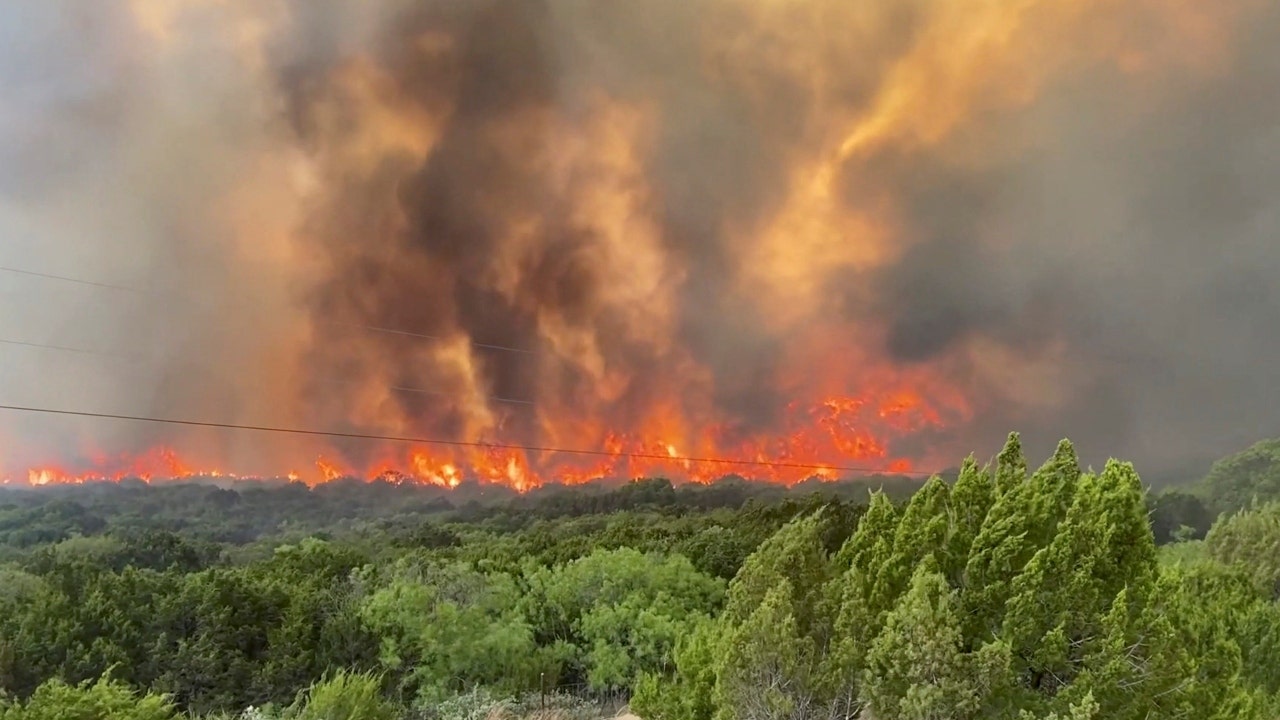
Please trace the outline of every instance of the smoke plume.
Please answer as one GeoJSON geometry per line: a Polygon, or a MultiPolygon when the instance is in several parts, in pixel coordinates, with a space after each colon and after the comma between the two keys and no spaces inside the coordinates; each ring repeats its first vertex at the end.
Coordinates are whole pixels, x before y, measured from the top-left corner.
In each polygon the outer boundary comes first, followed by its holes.
{"type": "Polygon", "coordinates": [[[1279,292],[1280,154],[1280,10],[1273,3],[1178,0],[1038,0],[950,3],[915,0],[666,0],[615,4],[582,0],[271,0],[140,0],[89,5],[60,0],[0,12],[0,265],[118,285],[126,291],[0,271],[0,339],[94,351],[0,345],[0,398],[14,404],[618,452],[604,464],[543,452],[456,451],[5,415],[0,423],[0,463],[10,472],[44,462],[89,466],[170,446],[190,465],[254,473],[360,471],[393,469],[448,482],[466,472],[513,483],[679,469],[625,462],[626,453],[772,460],[793,463],[932,469],[972,450],[987,455],[1007,430],[1020,429],[1037,452],[1068,435],[1094,460],[1121,455],[1163,474],[1268,435],[1280,428],[1279,292]]]}

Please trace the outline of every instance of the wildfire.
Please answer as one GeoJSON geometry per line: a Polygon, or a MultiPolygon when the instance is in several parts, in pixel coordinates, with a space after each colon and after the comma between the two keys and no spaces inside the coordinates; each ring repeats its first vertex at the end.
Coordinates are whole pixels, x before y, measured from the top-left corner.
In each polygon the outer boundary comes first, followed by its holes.
{"type": "MultiPolygon", "coordinates": [[[[103,252],[103,284],[146,285],[196,301],[119,305],[119,292],[102,296],[103,322],[82,303],[29,318],[12,309],[15,330],[93,327],[95,336],[62,348],[155,347],[135,379],[85,351],[70,374],[58,364],[15,365],[11,383],[86,399],[81,407],[135,408],[147,400],[168,417],[345,433],[345,441],[146,424],[108,437],[140,455],[87,453],[100,427],[81,429],[83,445],[32,424],[0,465],[0,478],[37,485],[128,479],[286,477],[314,485],[344,478],[391,479],[449,488],[488,482],[520,489],[649,475],[702,483],[731,474],[778,483],[934,468],[988,426],[1067,409],[1108,376],[1075,352],[1077,292],[1115,283],[1069,280],[1077,270],[1125,266],[1081,261],[1118,238],[1163,237],[1166,223],[1143,216],[1164,194],[1126,193],[1059,236],[1047,193],[1093,203],[1075,184],[1100,172],[1098,188],[1142,175],[1183,141],[1179,132],[1159,132],[1161,113],[1207,112],[1198,105],[1238,59],[1232,49],[1265,3],[1046,0],[964,3],[711,0],[663,5],[573,3],[546,13],[535,3],[366,2],[333,16],[332,4],[130,0],[118,22],[84,23],[85,30],[130,33],[81,45],[96,51],[129,47],[128,63],[108,56],[63,66],[121,73],[102,85],[118,128],[60,183],[34,183],[31,208],[15,204],[17,226],[67,265],[39,282],[93,275],[81,238],[109,226],[131,229],[103,252]],[[1117,148],[1149,135],[1162,141],[1128,157],[1142,166],[1106,166],[1117,148]],[[432,438],[440,443],[376,442],[371,437],[432,438]]],[[[1126,245],[1118,260],[1146,256],[1150,247],[1126,245]]]]}
{"type": "MultiPolygon", "coordinates": [[[[713,427],[684,443],[674,438],[647,438],[638,434],[610,431],[598,452],[589,447],[537,450],[487,444],[388,447],[377,461],[360,466],[347,461],[333,448],[316,457],[312,472],[291,471],[273,476],[314,485],[349,477],[405,481],[455,488],[467,481],[504,485],[523,492],[547,483],[580,484],[603,478],[666,476],[678,481],[706,483],[731,474],[764,481],[791,484],[810,478],[829,480],[872,472],[903,473],[916,468],[911,458],[895,456],[890,448],[893,437],[924,428],[943,426],[943,412],[912,391],[902,390],[874,400],[863,397],[832,397],[810,406],[793,403],[787,413],[788,433],[740,437],[728,426],[713,427]]],[[[171,448],[160,447],[136,456],[96,456],[82,467],[44,466],[27,469],[26,482],[32,486],[138,479],[146,482],[206,478],[244,480],[261,477],[194,465],[171,448]]],[[[678,426],[671,418],[664,424],[678,426]]]]}
{"type": "MultiPolygon", "coordinates": [[[[212,468],[197,468],[180,457],[176,451],[167,447],[158,447],[136,456],[115,456],[97,455],[80,467],[67,467],[51,465],[26,469],[26,477],[29,485],[38,486],[57,484],[80,484],[96,481],[120,481],[126,479],[134,479],[150,482],[154,479],[191,478],[199,477],[239,479],[236,474],[212,468]]],[[[285,476],[293,476],[297,474],[291,473],[285,476]]]]}

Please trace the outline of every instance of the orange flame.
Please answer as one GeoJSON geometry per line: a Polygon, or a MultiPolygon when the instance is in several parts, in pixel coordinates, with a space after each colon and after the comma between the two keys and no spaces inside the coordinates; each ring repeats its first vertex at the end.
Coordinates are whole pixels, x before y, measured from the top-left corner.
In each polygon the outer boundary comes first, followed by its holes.
{"type": "MultiPolygon", "coordinates": [[[[453,489],[468,481],[504,485],[523,492],[550,482],[574,485],[604,478],[663,476],[677,480],[705,483],[729,475],[788,484],[814,478],[833,480],[853,475],[911,472],[916,466],[911,458],[895,455],[891,449],[893,439],[922,429],[946,427],[946,418],[967,417],[968,407],[956,397],[940,397],[931,402],[915,390],[903,387],[875,396],[834,396],[813,404],[793,403],[787,408],[784,433],[743,434],[728,426],[712,426],[699,433],[680,433],[683,422],[679,415],[659,412],[644,425],[648,433],[579,428],[585,437],[597,434],[604,438],[598,451],[586,445],[579,447],[587,452],[523,449],[498,444],[466,446],[434,445],[389,449],[375,461],[360,467],[344,460],[341,452],[330,448],[314,461],[314,472],[304,474],[293,471],[275,476],[314,485],[346,477],[409,481],[453,489]]],[[[98,481],[216,478],[249,479],[224,469],[198,466],[165,446],[134,456],[97,456],[81,467],[50,465],[29,468],[25,473],[28,485],[77,484],[98,481]]]]}

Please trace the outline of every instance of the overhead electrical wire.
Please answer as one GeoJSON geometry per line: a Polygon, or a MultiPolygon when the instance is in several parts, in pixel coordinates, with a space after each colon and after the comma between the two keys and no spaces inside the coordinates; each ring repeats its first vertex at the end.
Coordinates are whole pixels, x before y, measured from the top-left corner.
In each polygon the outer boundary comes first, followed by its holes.
{"type": "Polygon", "coordinates": [[[249,431],[319,437],[326,437],[412,444],[424,444],[485,449],[509,450],[536,453],[639,459],[650,459],[674,462],[817,470],[905,476],[927,476],[939,474],[935,471],[892,470],[880,468],[721,458],[711,458],[640,452],[621,452],[473,441],[452,440],[436,438],[400,436],[281,427],[153,417],[0,404],[0,410],[18,412],[115,420],[194,427],[249,431]]]}
{"type": "Polygon", "coordinates": [[[32,348],[55,350],[65,352],[106,357],[114,359],[124,359],[135,360],[140,359],[135,357],[74,347],[31,342],[0,338],[0,344],[32,348]]]}
{"type": "Polygon", "coordinates": [[[80,279],[59,275],[28,270],[4,266],[0,266],[0,271],[17,274],[61,281],[88,286],[111,289],[140,294],[155,294],[151,292],[126,286],[80,279]]]}

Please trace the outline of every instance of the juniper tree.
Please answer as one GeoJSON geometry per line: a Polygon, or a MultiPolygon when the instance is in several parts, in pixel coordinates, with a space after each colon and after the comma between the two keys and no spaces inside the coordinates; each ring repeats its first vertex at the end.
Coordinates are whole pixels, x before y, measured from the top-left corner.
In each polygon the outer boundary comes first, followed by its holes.
{"type": "Polygon", "coordinates": [[[991,690],[1002,685],[1007,661],[999,647],[994,645],[977,653],[965,653],[957,594],[950,588],[932,556],[928,556],[916,569],[907,592],[888,616],[883,631],[869,649],[862,684],[862,698],[877,720],[965,720],[978,717],[991,690]]]}
{"type": "Polygon", "coordinates": [[[975,456],[971,455],[965,459],[950,495],[950,511],[952,528],[947,551],[948,562],[944,570],[953,586],[962,587],[965,581],[963,573],[972,546],[995,500],[995,483],[989,468],[979,468],[975,456]]]}

